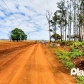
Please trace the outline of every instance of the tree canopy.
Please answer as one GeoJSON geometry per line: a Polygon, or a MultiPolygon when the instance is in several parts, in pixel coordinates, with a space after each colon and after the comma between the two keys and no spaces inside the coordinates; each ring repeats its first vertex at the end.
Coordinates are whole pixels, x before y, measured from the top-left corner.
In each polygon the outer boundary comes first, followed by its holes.
{"type": "Polygon", "coordinates": [[[53,38],[55,41],[61,39],[61,36],[58,34],[54,34],[50,37],[53,38]]]}
{"type": "Polygon", "coordinates": [[[58,9],[54,12],[52,18],[48,21],[50,21],[50,30],[53,30],[49,32],[51,32],[51,35],[53,32],[53,35],[50,36],[53,37],[56,41],[59,33],[60,37],[61,35],[61,41],[63,40],[67,40],[71,41],[69,40],[79,41],[83,41],[84,39],[84,0],[59,0],[61,1],[57,3],[57,7],[58,9]]]}
{"type": "Polygon", "coordinates": [[[19,42],[17,41],[26,40],[27,38],[27,36],[24,32],[24,31],[18,28],[15,28],[15,29],[11,31],[11,40],[15,41],[19,42]]]}

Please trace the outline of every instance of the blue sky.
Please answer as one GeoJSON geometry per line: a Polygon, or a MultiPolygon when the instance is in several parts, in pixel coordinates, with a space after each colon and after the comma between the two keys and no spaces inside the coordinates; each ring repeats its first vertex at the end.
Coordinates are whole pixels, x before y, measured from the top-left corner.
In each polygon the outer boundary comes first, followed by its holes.
{"type": "Polygon", "coordinates": [[[46,18],[46,10],[50,10],[48,11],[52,12],[52,14],[54,13],[56,9],[56,5],[57,1],[55,0],[0,0],[0,39],[8,39],[9,37],[10,31],[17,27],[18,28],[22,29],[28,36],[28,32],[30,34],[30,38],[33,40],[37,39],[40,40],[44,39],[48,40],[49,39],[48,32],[48,26],[46,18]]]}

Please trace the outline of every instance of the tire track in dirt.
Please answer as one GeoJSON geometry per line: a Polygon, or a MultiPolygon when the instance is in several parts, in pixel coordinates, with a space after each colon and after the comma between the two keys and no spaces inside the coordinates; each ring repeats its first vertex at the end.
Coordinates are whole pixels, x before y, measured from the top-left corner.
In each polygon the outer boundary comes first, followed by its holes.
{"type": "Polygon", "coordinates": [[[38,44],[32,45],[25,50],[25,51],[20,53],[18,57],[18,55],[16,56],[14,57],[16,58],[11,59],[11,65],[10,63],[8,67],[6,67],[0,71],[0,84],[76,84],[74,79],[69,75],[63,72],[60,72],[62,71],[58,68],[61,67],[61,63],[58,62],[58,61],[47,47],[40,43],[36,43],[38,44]],[[14,59],[16,60],[13,60],[14,59]]]}
{"type": "Polygon", "coordinates": [[[56,75],[55,79],[56,77],[56,80],[62,80],[58,82],[60,83],[58,84],[76,84],[76,80],[75,82],[74,77],[73,79],[71,75],[70,77],[70,72],[66,70],[62,64],[61,64],[53,53],[51,53],[51,49],[50,51],[45,45],[43,47],[42,45],[43,52],[46,54],[45,59],[46,59],[49,64],[50,62],[51,67],[50,65],[50,68],[52,71],[54,75],[55,77],[56,75]]]}
{"type": "MultiPolygon", "coordinates": [[[[17,76],[18,77],[17,75],[19,75],[23,69],[23,68],[25,65],[27,61],[27,60],[31,55],[34,51],[37,45],[36,43],[35,45],[33,45],[27,48],[28,49],[24,52],[23,52],[15,57],[15,60],[11,60],[11,64],[9,66],[5,67],[5,69],[0,71],[0,84],[13,84],[9,82],[13,81],[11,80],[13,79],[17,76]],[[28,54],[28,52],[29,52],[29,53],[28,54]],[[17,59],[16,60],[16,58],[17,58],[17,59]]],[[[15,84],[15,83],[14,82],[14,84],[15,84]]]]}
{"type": "Polygon", "coordinates": [[[14,82],[15,80],[11,81],[13,82],[9,84],[75,84],[75,83],[74,79],[70,76],[60,71],[60,68],[58,71],[58,67],[61,65],[57,60],[53,59],[56,61],[56,64],[53,65],[53,61],[51,60],[51,62],[48,58],[50,57],[51,59],[50,54],[51,53],[48,53],[49,52],[48,49],[45,47],[41,47],[43,46],[42,44],[38,44],[37,48],[36,48],[34,53],[32,53],[32,54],[28,60],[27,61],[27,65],[26,63],[22,72],[18,77],[17,79],[21,79],[16,81],[17,82],[14,82]],[[53,66],[55,68],[55,72],[53,68],[53,66]],[[47,51],[45,50],[47,49],[47,51]],[[46,51],[47,53],[45,53],[46,51]]]}
{"type": "MultiPolygon", "coordinates": [[[[18,59],[22,53],[28,50],[28,48],[31,48],[31,45],[26,45],[26,48],[23,47],[22,46],[20,50],[17,49],[16,50],[12,50],[13,52],[11,52],[11,50],[9,50],[10,51],[10,53],[7,53],[7,56],[8,56],[8,60],[7,57],[3,59],[0,61],[0,72],[2,69],[5,69],[5,67],[8,67],[11,63],[14,62],[15,60],[18,59]],[[11,54],[10,53],[11,53],[11,54]],[[10,56],[10,57],[9,57],[10,56]]],[[[33,44],[34,45],[34,44],[33,44]]]]}

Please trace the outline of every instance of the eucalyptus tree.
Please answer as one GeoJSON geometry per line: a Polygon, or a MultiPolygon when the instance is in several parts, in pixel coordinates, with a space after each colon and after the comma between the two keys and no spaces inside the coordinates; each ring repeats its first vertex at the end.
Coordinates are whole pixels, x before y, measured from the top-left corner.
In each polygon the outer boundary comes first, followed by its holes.
{"type": "Polygon", "coordinates": [[[81,1],[80,8],[81,14],[83,19],[82,20],[82,24],[84,28],[84,0],[79,0],[81,1]]]}
{"type": "Polygon", "coordinates": [[[80,16],[79,18],[80,14],[80,0],[72,0],[73,12],[73,25],[74,37],[74,41],[78,40],[79,37],[80,39],[80,30],[79,23],[80,21],[79,20],[80,16]]]}
{"type": "Polygon", "coordinates": [[[51,21],[50,23],[51,19],[50,21],[51,17],[51,13],[48,11],[46,11],[46,17],[48,22],[49,30],[49,40],[51,44],[51,34],[50,31],[51,33],[50,25],[51,21]]]}
{"type": "Polygon", "coordinates": [[[66,4],[66,0],[64,0],[64,9],[63,7],[64,11],[64,14],[63,12],[64,17],[64,21],[65,31],[65,41],[67,37],[66,38],[67,34],[66,31],[67,33],[66,29],[67,31],[67,23],[68,25],[67,18],[67,9],[66,4]]]}
{"type": "MultiPolygon", "coordinates": [[[[65,18],[66,14],[65,4],[65,0],[62,0],[58,3],[56,4],[59,6],[56,6],[60,9],[57,10],[59,17],[58,23],[60,28],[61,36],[61,42],[63,40],[63,36],[64,32],[63,34],[64,28],[64,27],[66,24],[66,16],[65,18]]],[[[66,35],[65,34],[65,36],[66,36],[66,35]]]]}
{"type": "Polygon", "coordinates": [[[81,41],[82,35],[81,36],[82,29],[82,25],[84,28],[84,0],[59,0],[61,1],[57,3],[58,10],[55,12],[53,17],[51,21],[52,25],[54,28],[53,27],[54,34],[58,33],[56,31],[58,26],[60,28],[61,38],[61,42],[64,38],[63,39],[64,36],[62,35],[65,35],[65,39],[66,41],[67,31],[68,28],[68,37],[70,41],[72,38],[73,37],[75,42],[77,40],[81,41]],[[72,35],[73,33],[73,36],[72,35]]]}
{"type": "Polygon", "coordinates": [[[79,41],[83,40],[82,39],[83,36],[84,38],[84,36],[80,34],[84,31],[84,0],[79,0],[80,5],[79,6],[79,13],[78,17],[79,25],[79,41]]]}
{"type": "Polygon", "coordinates": [[[67,0],[66,9],[67,7],[67,17],[68,29],[68,34],[69,42],[71,40],[71,36],[72,24],[72,1],[71,0],[67,0]]]}
{"type": "Polygon", "coordinates": [[[77,21],[78,31],[78,35],[77,33],[79,40],[80,41],[81,41],[82,35],[81,36],[82,32],[82,21],[83,17],[82,19],[81,8],[81,1],[79,0],[77,0],[77,21]]]}
{"type": "Polygon", "coordinates": [[[53,33],[52,38],[54,38],[56,42],[56,40],[58,40],[57,28],[58,24],[59,16],[57,13],[57,11],[56,11],[53,16],[51,22],[51,26],[53,27],[52,31],[53,33]]]}
{"type": "Polygon", "coordinates": [[[54,30],[55,35],[57,31],[57,25],[58,17],[57,12],[55,12],[53,18],[53,20],[54,30]]]}
{"type": "Polygon", "coordinates": [[[56,34],[57,32],[57,26],[59,18],[58,19],[59,16],[57,14],[57,10],[54,14],[54,16],[53,16],[51,21],[51,25],[53,28],[53,33],[56,34]]]}

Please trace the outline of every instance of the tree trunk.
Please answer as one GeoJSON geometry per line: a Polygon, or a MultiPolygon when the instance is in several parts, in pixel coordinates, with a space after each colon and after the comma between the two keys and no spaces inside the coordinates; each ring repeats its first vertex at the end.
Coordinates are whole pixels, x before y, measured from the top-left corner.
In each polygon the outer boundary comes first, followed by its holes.
{"type": "Polygon", "coordinates": [[[50,21],[49,24],[49,40],[51,44],[51,39],[50,28],[50,21]]]}
{"type": "Polygon", "coordinates": [[[65,27],[65,42],[66,40],[66,25],[65,27]]]}
{"type": "Polygon", "coordinates": [[[61,26],[61,42],[62,40],[62,24],[61,26]]]}

